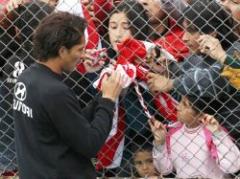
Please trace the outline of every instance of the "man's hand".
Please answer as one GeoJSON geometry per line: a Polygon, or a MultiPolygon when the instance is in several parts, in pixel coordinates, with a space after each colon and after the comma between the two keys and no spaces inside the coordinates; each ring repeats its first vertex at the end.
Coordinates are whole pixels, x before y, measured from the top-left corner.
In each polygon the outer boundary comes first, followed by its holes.
{"type": "Polygon", "coordinates": [[[207,127],[207,129],[213,133],[218,131],[220,130],[220,126],[217,120],[218,119],[216,119],[211,115],[205,114],[202,119],[203,120],[201,120],[203,124],[207,127]]]}
{"type": "Polygon", "coordinates": [[[154,93],[165,92],[166,92],[170,91],[173,87],[173,80],[167,78],[161,75],[153,73],[148,73],[147,78],[148,79],[147,83],[150,90],[151,91],[154,93]]]}
{"type": "Polygon", "coordinates": [[[101,69],[105,63],[106,58],[103,58],[97,57],[93,55],[97,50],[95,49],[87,49],[84,54],[83,57],[82,56],[84,66],[87,72],[90,73],[95,72],[101,69]]]}
{"type": "Polygon", "coordinates": [[[103,67],[104,63],[103,61],[100,62],[96,65],[94,65],[93,61],[88,59],[85,59],[83,63],[85,68],[88,73],[92,73],[97,71],[101,69],[103,67]]]}
{"type": "Polygon", "coordinates": [[[120,73],[116,71],[114,71],[109,77],[106,75],[103,77],[102,82],[101,89],[102,93],[102,97],[110,99],[115,102],[119,96],[123,88],[123,85],[125,81],[120,73]]]}
{"type": "Polygon", "coordinates": [[[156,145],[163,145],[165,143],[165,139],[166,137],[167,131],[165,127],[161,122],[156,120],[157,119],[149,119],[148,122],[149,124],[154,137],[154,141],[156,145]]]}

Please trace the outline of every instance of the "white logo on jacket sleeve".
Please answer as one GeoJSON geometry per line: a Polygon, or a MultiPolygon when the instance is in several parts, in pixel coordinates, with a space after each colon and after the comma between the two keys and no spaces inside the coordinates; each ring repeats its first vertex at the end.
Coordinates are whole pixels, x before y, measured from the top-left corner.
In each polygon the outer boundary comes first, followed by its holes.
{"type": "Polygon", "coordinates": [[[13,99],[13,110],[15,110],[21,112],[26,115],[30,118],[33,118],[33,115],[32,108],[31,108],[24,103],[23,103],[25,100],[27,96],[27,92],[25,84],[21,82],[20,82],[16,83],[16,84],[14,88],[14,95],[16,99],[13,99]]]}
{"type": "Polygon", "coordinates": [[[22,74],[22,73],[25,69],[26,68],[23,62],[19,61],[16,61],[14,64],[14,72],[13,70],[12,75],[9,75],[6,81],[7,81],[7,83],[15,84],[17,81],[18,76],[22,74]]]}
{"type": "Polygon", "coordinates": [[[27,93],[26,88],[26,86],[21,82],[19,82],[15,85],[14,90],[14,94],[17,99],[21,101],[24,101],[26,98],[27,93]]]}
{"type": "Polygon", "coordinates": [[[19,61],[18,61],[16,62],[15,62],[14,66],[15,70],[13,72],[13,77],[16,78],[25,70],[25,66],[23,62],[19,61]]]}

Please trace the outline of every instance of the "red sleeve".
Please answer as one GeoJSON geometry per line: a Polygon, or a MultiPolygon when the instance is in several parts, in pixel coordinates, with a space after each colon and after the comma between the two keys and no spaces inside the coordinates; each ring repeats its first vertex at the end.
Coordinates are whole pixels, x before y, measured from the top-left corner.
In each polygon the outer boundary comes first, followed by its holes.
{"type": "Polygon", "coordinates": [[[147,80],[147,76],[148,70],[147,70],[140,66],[136,66],[137,78],[138,80],[146,82],[147,80]]]}
{"type": "Polygon", "coordinates": [[[109,1],[103,0],[95,0],[93,5],[94,11],[95,16],[97,20],[94,22],[96,26],[99,33],[100,34],[103,36],[107,33],[107,30],[103,23],[108,17],[108,16],[111,11],[113,7],[111,2],[108,0],[109,1]]]}
{"type": "Polygon", "coordinates": [[[110,1],[102,0],[95,0],[94,3],[94,12],[97,19],[99,19],[100,22],[102,22],[107,18],[108,14],[111,10],[113,6],[112,5],[110,1]]]}
{"type": "Polygon", "coordinates": [[[184,34],[184,31],[178,26],[174,20],[170,19],[169,20],[170,26],[170,30],[164,36],[164,37],[159,39],[154,42],[158,45],[159,45],[165,49],[171,54],[179,61],[181,61],[189,54],[189,50],[185,43],[183,42],[182,38],[184,34]]]}
{"type": "Polygon", "coordinates": [[[84,67],[83,63],[79,63],[77,66],[78,73],[79,71],[81,74],[85,74],[86,72],[85,65],[84,67]]]}
{"type": "Polygon", "coordinates": [[[159,45],[165,49],[171,54],[179,61],[181,61],[189,54],[189,50],[188,48],[182,40],[183,32],[178,31],[177,33],[173,33],[169,35],[164,38],[162,38],[154,42],[158,45],[159,45]]]}

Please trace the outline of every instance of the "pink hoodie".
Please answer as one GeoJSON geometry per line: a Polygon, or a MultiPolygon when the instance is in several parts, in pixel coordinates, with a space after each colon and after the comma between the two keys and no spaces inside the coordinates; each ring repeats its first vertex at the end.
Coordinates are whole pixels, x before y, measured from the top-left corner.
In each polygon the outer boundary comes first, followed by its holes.
{"type": "Polygon", "coordinates": [[[175,127],[169,130],[169,132],[166,138],[166,144],[158,146],[154,146],[153,150],[153,154],[154,164],[157,170],[163,174],[163,175],[168,174],[175,170],[179,178],[199,177],[208,178],[224,178],[225,174],[229,173],[233,173],[237,172],[240,168],[240,152],[236,145],[232,141],[225,131],[221,131],[213,134],[206,128],[202,124],[196,128],[189,129],[184,125],[176,123],[175,127]]]}

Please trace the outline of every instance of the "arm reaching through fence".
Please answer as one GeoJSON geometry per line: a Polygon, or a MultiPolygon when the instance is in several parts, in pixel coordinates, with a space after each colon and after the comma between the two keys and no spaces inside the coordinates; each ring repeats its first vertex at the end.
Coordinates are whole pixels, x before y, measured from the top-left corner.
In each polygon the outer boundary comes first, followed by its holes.
{"type": "Polygon", "coordinates": [[[225,129],[220,126],[217,120],[214,116],[208,115],[204,115],[202,121],[205,126],[212,134],[212,141],[214,145],[216,148],[216,156],[217,154],[216,162],[220,169],[225,173],[233,173],[237,172],[240,168],[240,152],[236,145],[233,142],[225,129]]]}
{"type": "Polygon", "coordinates": [[[166,137],[167,131],[165,126],[160,122],[154,119],[150,119],[148,122],[150,126],[154,137],[154,140],[153,145],[154,143],[153,152],[153,158],[154,164],[158,171],[164,175],[167,174],[171,173],[173,168],[173,165],[168,152],[166,142],[166,137]]]}
{"type": "Polygon", "coordinates": [[[240,152],[236,145],[233,142],[227,133],[223,130],[222,130],[213,134],[213,142],[215,145],[217,149],[218,157],[217,164],[218,164],[220,169],[225,173],[234,173],[240,170],[240,152]]]}

